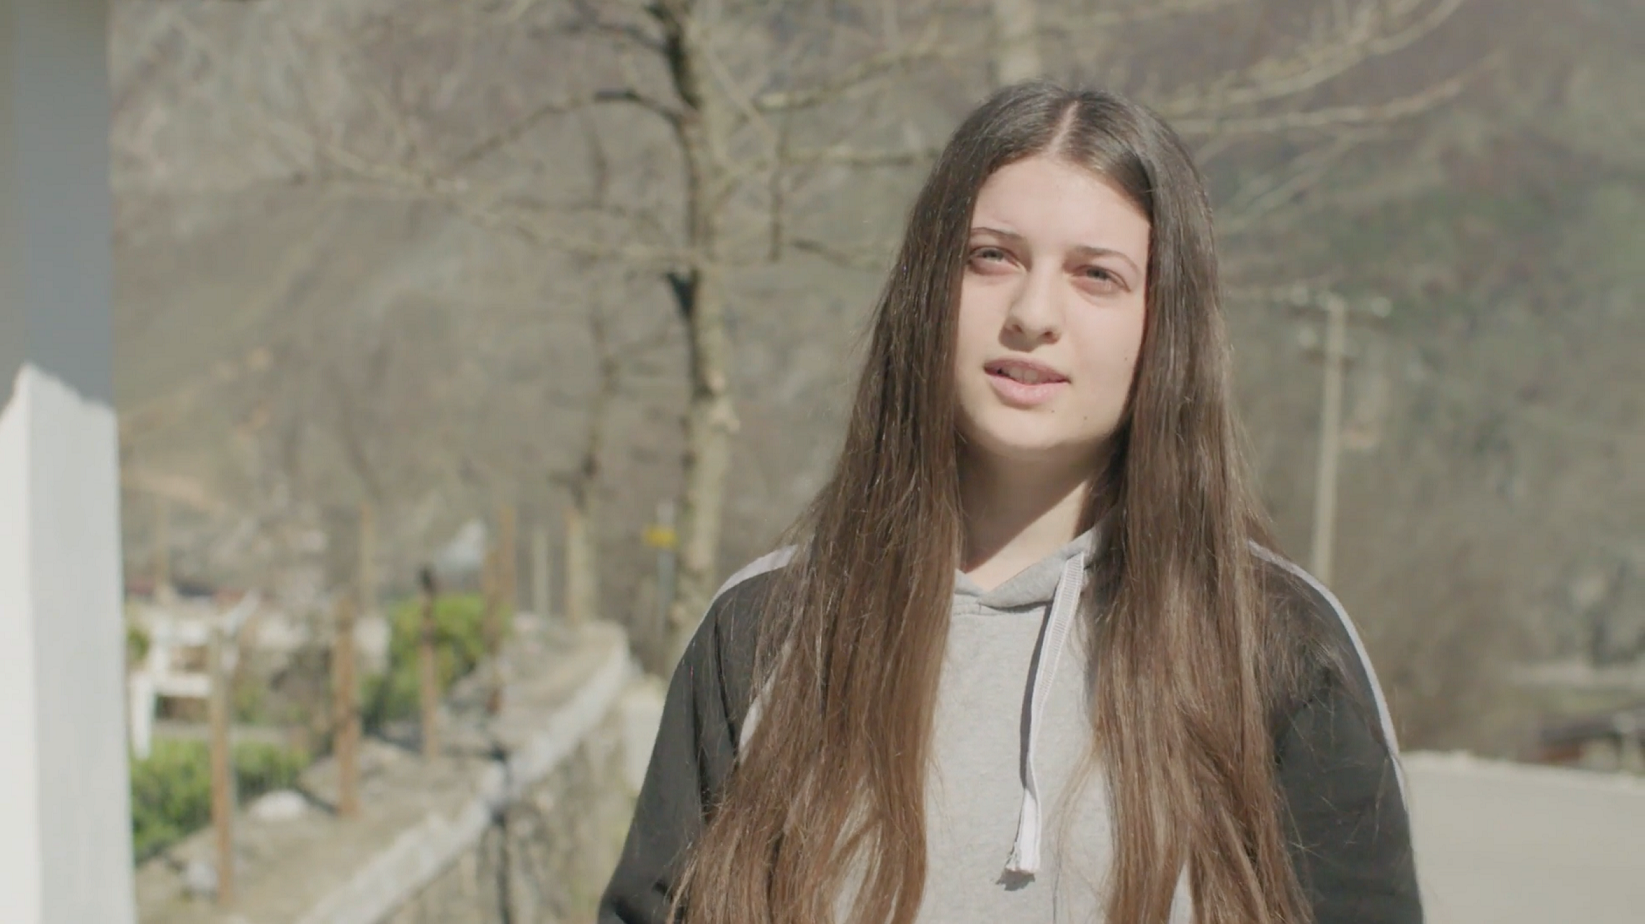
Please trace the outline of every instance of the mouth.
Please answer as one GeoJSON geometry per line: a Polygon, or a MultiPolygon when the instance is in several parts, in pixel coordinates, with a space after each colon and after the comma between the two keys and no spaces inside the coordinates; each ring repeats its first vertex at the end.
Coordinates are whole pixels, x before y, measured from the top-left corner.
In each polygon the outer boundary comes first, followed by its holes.
{"type": "Polygon", "coordinates": [[[1026,410],[1046,405],[1063,392],[1069,381],[1066,376],[1045,365],[1020,359],[1003,359],[986,363],[984,368],[993,391],[999,400],[1009,407],[1026,410]]]}
{"type": "Polygon", "coordinates": [[[1045,365],[1024,360],[1004,359],[985,363],[984,371],[990,376],[1005,379],[1022,385],[1033,386],[1067,383],[1067,377],[1045,365]]]}

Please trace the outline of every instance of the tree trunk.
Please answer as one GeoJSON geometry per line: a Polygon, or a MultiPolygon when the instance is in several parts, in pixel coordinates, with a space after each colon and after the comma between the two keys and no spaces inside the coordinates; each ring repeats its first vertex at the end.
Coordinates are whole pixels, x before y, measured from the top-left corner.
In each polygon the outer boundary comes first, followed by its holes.
{"type": "Polygon", "coordinates": [[[565,607],[567,620],[575,625],[598,617],[597,549],[594,537],[597,531],[597,523],[594,518],[592,491],[585,488],[573,491],[572,502],[566,513],[566,556],[565,607]]]}
{"type": "Polygon", "coordinates": [[[1042,76],[1043,70],[1038,43],[1037,0],[990,0],[996,35],[996,48],[994,64],[995,86],[1000,87],[1042,76]]]}
{"type": "Polygon", "coordinates": [[[723,282],[716,266],[699,266],[695,274],[689,319],[691,395],[686,418],[686,445],[683,463],[684,486],[679,509],[681,523],[677,581],[670,613],[670,649],[675,659],[683,651],[706,609],[718,582],[717,563],[732,437],[738,425],[728,383],[729,345],[726,333],[723,282]]]}
{"type": "Polygon", "coordinates": [[[358,570],[359,612],[362,618],[369,618],[377,609],[376,552],[376,527],[375,508],[370,500],[360,503],[358,552],[359,556],[358,570]]]}
{"type": "Polygon", "coordinates": [[[679,556],[674,597],[670,612],[669,667],[679,658],[705,611],[719,580],[717,568],[725,488],[737,420],[728,384],[729,351],[724,270],[719,251],[721,213],[737,180],[722,161],[735,122],[730,104],[703,75],[703,63],[712,52],[702,44],[704,32],[712,27],[713,10],[696,10],[687,6],[682,17],[664,11],[662,20],[674,87],[682,108],[674,127],[685,166],[686,246],[687,266],[668,277],[681,315],[687,326],[689,393],[682,464],[683,485],[679,506],[679,556]]]}
{"type": "Polygon", "coordinates": [[[597,388],[589,403],[589,414],[582,461],[568,485],[571,504],[566,513],[566,618],[573,623],[580,623],[600,617],[598,552],[600,525],[598,492],[607,420],[619,383],[619,360],[609,340],[601,307],[595,303],[589,313],[590,333],[598,364],[597,388]]]}

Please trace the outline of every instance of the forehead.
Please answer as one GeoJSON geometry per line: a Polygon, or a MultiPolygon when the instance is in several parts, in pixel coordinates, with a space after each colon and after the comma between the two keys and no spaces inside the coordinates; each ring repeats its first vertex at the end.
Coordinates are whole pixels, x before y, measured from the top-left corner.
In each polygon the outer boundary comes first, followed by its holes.
{"type": "Polygon", "coordinates": [[[1150,222],[1125,194],[1108,179],[1082,167],[1041,155],[1010,164],[993,173],[980,189],[971,225],[1008,231],[1045,245],[1098,247],[1118,250],[1134,257],[1147,252],[1150,222]]]}

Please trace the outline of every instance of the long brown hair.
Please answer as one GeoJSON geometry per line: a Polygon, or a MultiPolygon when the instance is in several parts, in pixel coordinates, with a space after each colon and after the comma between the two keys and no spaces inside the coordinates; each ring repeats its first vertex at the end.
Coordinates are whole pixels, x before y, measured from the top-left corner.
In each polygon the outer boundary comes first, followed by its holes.
{"type": "Polygon", "coordinates": [[[1151,221],[1145,331],[1128,410],[1086,507],[1087,523],[1106,518],[1095,586],[1082,603],[1094,689],[1091,730],[1112,801],[1116,847],[1107,896],[1108,921],[1166,922],[1179,875],[1186,869],[1201,924],[1296,921],[1306,917],[1286,850],[1268,715],[1293,668],[1248,542],[1266,539],[1263,517],[1242,468],[1233,417],[1209,201],[1188,150],[1159,117],[1117,96],[1032,83],[1004,89],[965,119],[942,152],[913,207],[899,255],[879,303],[842,453],[829,481],[793,532],[799,553],[775,582],[762,625],[758,656],[760,718],[683,869],[675,910],[691,924],[810,924],[833,919],[840,895],[855,896],[848,917],[859,924],[914,921],[927,875],[923,789],[962,526],[954,380],[955,310],[973,207],[984,180],[1008,163],[1043,153],[1086,167],[1122,189],[1151,221]]]}

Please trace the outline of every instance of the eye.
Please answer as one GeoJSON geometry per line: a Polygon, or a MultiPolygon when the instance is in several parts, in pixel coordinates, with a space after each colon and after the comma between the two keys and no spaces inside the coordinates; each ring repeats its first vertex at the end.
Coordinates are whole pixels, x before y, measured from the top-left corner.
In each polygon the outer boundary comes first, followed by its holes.
{"type": "Polygon", "coordinates": [[[985,245],[972,248],[969,252],[966,265],[971,272],[983,275],[997,275],[1010,272],[1014,259],[1011,253],[1004,248],[994,245],[985,245]]]}
{"type": "Polygon", "coordinates": [[[1101,291],[1112,291],[1129,289],[1126,282],[1118,273],[1101,266],[1088,266],[1079,271],[1079,276],[1081,280],[1092,284],[1101,291]]]}

